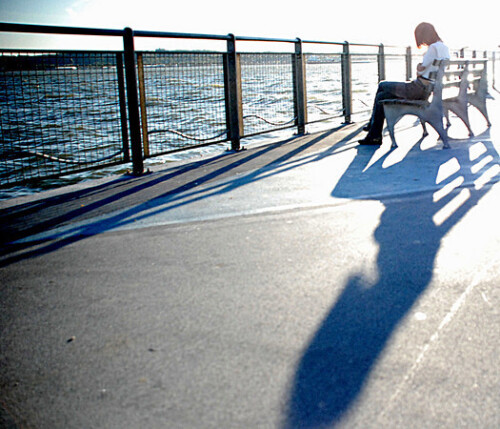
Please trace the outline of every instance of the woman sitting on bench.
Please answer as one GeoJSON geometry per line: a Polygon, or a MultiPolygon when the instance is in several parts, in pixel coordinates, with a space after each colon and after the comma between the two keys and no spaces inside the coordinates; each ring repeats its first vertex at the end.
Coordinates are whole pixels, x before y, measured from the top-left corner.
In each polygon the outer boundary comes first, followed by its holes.
{"type": "Polygon", "coordinates": [[[432,24],[426,23],[420,23],[415,29],[415,38],[417,47],[428,46],[427,52],[424,54],[422,62],[417,67],[417,79],[410,82],[390,82],[386,81],[380,82],[378,88],[375,98],[374,105],[370,121],[363,129],[369,132],[364,139],[358,142],[363,145],[380,145],[382,142],[382,134],[385,117],[384,113],[384,109],[381,101],[391,99],[423,100],[427,100],[432,91],[432,86],[433,82],[429,79],[430,72],[433,71],[433,64],[434,60],[450,59],[449,48],[443,43],[432,24]]]}

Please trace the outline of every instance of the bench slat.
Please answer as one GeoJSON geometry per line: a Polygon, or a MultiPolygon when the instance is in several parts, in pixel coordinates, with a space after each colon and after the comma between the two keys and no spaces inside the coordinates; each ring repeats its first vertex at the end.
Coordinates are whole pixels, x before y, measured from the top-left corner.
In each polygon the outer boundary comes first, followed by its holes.
{"type": "Polygon", "coordinates": [[[461,83],[461,81],[451,81],[449,82],[443,82],[443,88],[449,88],[460,87],[461,83]]]}
{"type": "Polygon", "coordinates": [[[385,104],[396,104],[414,106],[426,107],[430,105],[429,101],[423,100],[415,100],[395,99],[390,99],[382,101],[385,104]]]}
{"type": "Polygon", "coordinates": [[[463,75],[463,71],[465,70],[457,70],[453,71],[446,71],[445,74],[445,78],[447,79],[459,77],[459,78],[463,75]]]}

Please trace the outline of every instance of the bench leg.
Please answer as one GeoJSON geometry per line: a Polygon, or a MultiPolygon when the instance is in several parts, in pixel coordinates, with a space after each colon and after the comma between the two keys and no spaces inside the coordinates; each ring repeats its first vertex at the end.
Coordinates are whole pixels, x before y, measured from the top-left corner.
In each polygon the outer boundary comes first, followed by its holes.
{"type": "Polygon", "coordinates": [[[469,137],[474,137],[474,134],[471,128],[469,123],[467,123],[465,124],[467,128],[469,133],[469,137]]]}
{"type": "Polygon", "coordinates": [[[441,117],[440,120],[435,120],[431,122],[430,123],[434,129],[435,129],[443,143],[443,149],[447,149],[451,147],[449,145],[447,132],[443,125],[441,117]]]}
{"type": "Polygon", "coordinates": [[[469,119],[468,112],[466,109],[465,112],[461,112],[461,114],[456,113],[462,121],[466,127],[468,131],[469,135],[469,137],[473,137],[474,135],[474,134],[471,128],[469,119]]]}
{"type": "Polygon", "coordinates": [[[451,125],[451,123],[449,119],[449,109],[445,108],[443,110],[444,112],[444,116],[446,120],[446,128],[449,128],[451,125]]]}
{"type": "Polygon", "coordinates": [[[479,101],[474,100],[471,104],[477,108],[487,121],[487,126],[490,127],[491,127],[491,123],[489,119],[486,104],[486,102],[481,100],[479,101]]]}
{"type": "Polygon", "coordinates": [[[469,117],[466,103],[460,101],[455,101],[453,100],[449,101],[445,100],[443,103],[443,111],[444,111],[447,124],[446,128],[449,128],[450,124],[449,117],[449,112],[450,110],[460,118],[466,127],[469,133],[469,137],[473,137],[474,135],[470,125],[469,117]]]}
{"type": "Polygon", "coordinates": [[[422,124],[423,132],[422,137],[424,138],[428,136],[428,132],[427,130],[425,121],[420,120],[421,126],[422,124]]]}
{"type": "Polygon", "coordinates": [[[393,148],[397,148],[398,146],[395,138],[394,129],[394,124],[390,126],[388,123],[388,126],[387,126],[391,140],[391,147],[393,148]]]}
{"type": "Polygon", "coordinates": [[[398,109],[391,105],[384,104],[384,112],[386,117],[387,129],[388,129],[392,144],[392,148],[398,147],[396,141],[394,132],[394,128],[396,124],[401,117],[400,111],[398,109]]]}

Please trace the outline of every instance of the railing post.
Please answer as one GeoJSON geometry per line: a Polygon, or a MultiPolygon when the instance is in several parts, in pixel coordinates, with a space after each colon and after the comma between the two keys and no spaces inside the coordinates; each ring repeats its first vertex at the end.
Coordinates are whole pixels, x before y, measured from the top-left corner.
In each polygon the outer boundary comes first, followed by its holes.
{"type": "Polygon", "coordinates": [[[352,105],[352,91],[351,68],[351,59],[349,49],[349,43],[345,42],[343,46],[343,52],[341,58],[342,87],[343,112],[346,124],[351,123],[352,105]]]}
{"type": "Polygon", "coordinates": [[[379,47],[378,58],[378,78],[379,82],[384,81],[386,78],[385,63],[385,56],[384,45],[380,43],[379,47]]]}
{"type": "Polygon", "coordinates": [[[412,66],[412,51],[410,46],[409,45],[406,49],[406,81],[410,81],[412,78],[412,71],[413,73],[412,66]]]}
{"type": "Polygon", "coordinates": [[[292,66],[293,74],[294,96],[294,106],[297,129],[297,133],[301,135],[305,134],[305,128],[307,121],[307,113],[306,80],[305,75],[306,71],[301,39],[297,38],[295,44],[295,53],[293,56],[292,66]]]}
{"type": "Polygon", "coordinates": [[[128,27],[124,29],[123,37],[124,41],[124,56],[128,107],[132,157],[133,171],[133,175],[141,175],[144,171],[140,125],[139,106],[137,88],[135,61],[134,39],[133,30],[128,27]]]}
{"type": "Polygon", "coordinates": [[[240,58],[236,51],[235,35],[230,34],[227,43],[227,53],[225,54],[224,69],[225,88],[226,110],[226,121],[228,133],[228,137],[231,141],[231,149],[238,152],[241,148],[240,141],[243,134],[243,115],[242,102],[241,73],[240,58]]]}
{"type": "Polygon", "coordinates": [[[145,88],[144,76],[143,53],[137,53],[137,65],[138,77],[139,89],[140,111],[142,130],[143,148],[144,154],[144,158],[148,158],[150,154],[149,150],[148,127],[147,120],[146,95],[145,88]]]}
{"type": "Polygon", "coordinates": [[[126,103],[125,88],[125,83],[123,67],[123,55],[120,51],[116,55],[117,80],[118,82],[118,92],[120,112],[122,139],[123,160],[127,163],[130,162],[130,158],[128,136],[127,113],[126,103]]]}
{"type": "Polygon", "coordinates": [[[492,63],[492,86],[495,90],[496,88],[496,54],[494,50],[492,53],[491,63],[492,63]]]}
{"type": "Polygon", "coordinates": [[[482,77],[481,81],[487,93],[489,92],[488,89],[488,60],[486,56],[483,61],[484,61],[483,64],[482,77]]]}

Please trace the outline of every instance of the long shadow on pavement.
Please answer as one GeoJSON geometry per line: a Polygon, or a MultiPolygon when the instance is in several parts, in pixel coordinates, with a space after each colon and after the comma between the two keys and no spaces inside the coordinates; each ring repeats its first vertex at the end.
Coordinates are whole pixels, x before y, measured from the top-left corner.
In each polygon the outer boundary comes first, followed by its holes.
{"type": "Polygon", "coordinates": [[[415,147],[399,162],[388,166],[389,157],[395,154],[390,151],[373,163],[375,149],[359,146],[357,156],[333,191],[331,196],[365,199],[363,185],[368,183],[378,196],[374,198],[383,204],[384,210],[373,236],[379,247],[377,258],[378,279],[371,282],[354,272],[343,288],[338,298],[305,349],[297,368],[289,398],[286,428],[334,427],[356,401],[380,356],[398,325],[429,285],[442,239],[479,201],[499,178],[498,155],[487,133],[485,139],[456,143],[456,150],[436,151],[426,160],[426,153],[415,147]],[[416,192],[409,198],[402,192],[398,195],[398,188],[411,189],[411,183],[400,183],[411,179],[407,158],[414,155],[423,160],[424,171],[417,170],[417,175],[429,174],[429,185],[439,183],[437,192],[416,192]],[[481,154],[471,163],[472,152],[481,154]],[[466,145],[470,151],[465,150],[458,145],[466,145]],[[476,186],[470,185],[476,179],[476,186]]]}
{"type": "Polygon", "coordinates": [[[347,144],[360,132],[358,128],[331,147],[317,153],[313,148],[340,128],[315,135],[301,143],[288,145],[293,139],[227,157],[223,156],[191,164],[163,173],[140,179],[119,180],[93,190],[86,190],[47,199],[0,211],[1,238],[0,243],[0,266],[6,266],[21,260],[52,252],[85,238],[136,222],[164,212],[224,193],[246,185],[334,154],[334,150],[347,144]],[[21,239],[46,232],[43,238],[25,241],[21,239]],[[57,229],[62,226],[67,226],[62,233],[57,229]],[[83,225],[75,223],[84,221],[83,225]]]}

